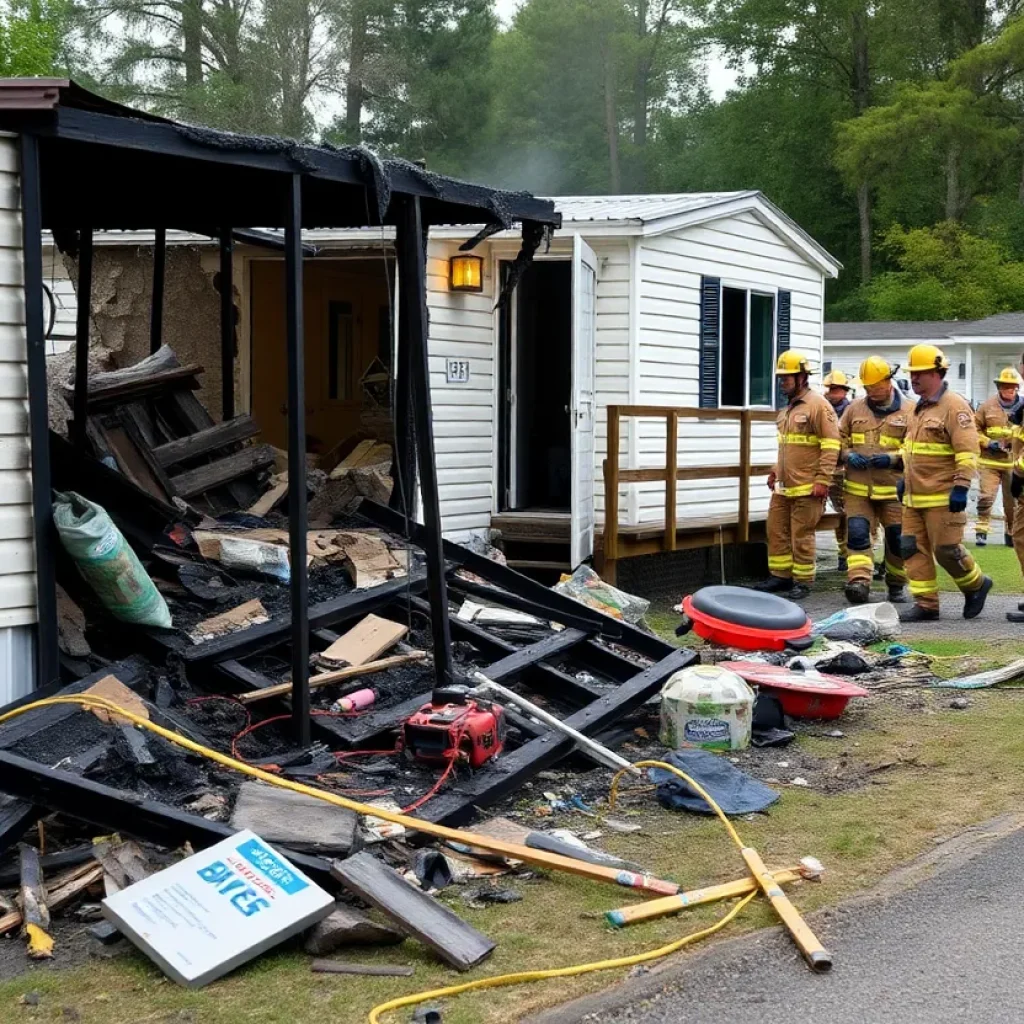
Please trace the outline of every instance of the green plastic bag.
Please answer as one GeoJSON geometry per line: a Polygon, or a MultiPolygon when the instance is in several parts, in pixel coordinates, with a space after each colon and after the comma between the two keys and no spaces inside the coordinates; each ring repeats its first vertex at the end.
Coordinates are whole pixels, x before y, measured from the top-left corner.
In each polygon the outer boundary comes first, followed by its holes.
{"type": "Polygon", "coordinates": [[[83,577],[96,593],[105,608],[120,620],[141,625],[168,628],[173,624],[167,604],[133,551],[104,509],[74,492],[58,493],[53,508],[54,520],[63,545],[75,562],[83,577]]]}

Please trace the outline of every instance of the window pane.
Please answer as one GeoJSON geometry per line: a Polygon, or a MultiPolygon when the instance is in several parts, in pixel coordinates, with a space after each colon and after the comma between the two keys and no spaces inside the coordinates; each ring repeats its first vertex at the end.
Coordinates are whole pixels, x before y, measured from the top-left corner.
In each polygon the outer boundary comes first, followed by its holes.
{"type": "Polygon", "coordinates": [[[355,354],[353,340],[353,312],[351,303],[333,300],[329,303],[328,316],[328,376],[329,398],[333,400],[352,400],[355,396],[355,388],[358,375],[355,365],[355,354]]]}
{"type": "Polygon", "coordinates": [[[773,392],[773,375],[774,297],[769,295],[751,294],[750,300],[750,405],[771,405],[773,392]]]}
{"type": "Polygon", "coordinates": [[[746,306],[747,294],[745,290],[722,288],[722,321],[720,375],[721,379],[720,402],[721,406],[744,406],[746,402],[745,388],[746,366],[746,306]]]}

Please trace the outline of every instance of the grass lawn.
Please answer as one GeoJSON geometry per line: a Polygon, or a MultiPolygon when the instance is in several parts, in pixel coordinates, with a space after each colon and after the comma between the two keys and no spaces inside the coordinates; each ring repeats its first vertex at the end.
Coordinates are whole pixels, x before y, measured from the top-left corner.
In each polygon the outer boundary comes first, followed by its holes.
{"type": "MultiPolygon", "coordinates": [[[[782,799],[767,814],[736,822],[742,837],[760,850],[768,865],[783,866],[811,853],[823,861],[828,871],[824,884],[803,883],[792,888],[794,903],[807,912],[871,888],[887,872],[971,824],[1021,806],[1024,788],[1024,692],[1015,689],[972,692],[968,711],[951,710],[952,691],[899,690],[856,702],[838,723],[845,736],[802,735],[793,746],[777,752],[779,761],[814,761],[841,784],[807,789],[781,784],[782,799]]],[[[497,951],[483,967],[462,976],[445,969],[415,941],[383,950],[350,949],[337,955],[355,961],[409,963],[417,969],[413,978],[375,978],[311,975],[307,955],[275,951],[200,992],[188,992],[165,980],[158,970],[138,955],[66,970],[40,970],[0,984],[0,1021],[79,1021],[83,1024],[288,1024],[361,1022],[374,1004],[400,995],[496,974],[605,959],[654,948],[707,924],[722,913],[722,908],[699,908],[682,915],[618,931],[608,928],[600,915],[606,910],[638,901],[629,891],[562,875],[514,883],[525,898],[519,903],[471,911],[453,889],[445,897],[461,916],[498,941],[497,951]],[[38,1006],[18,1006],[20,997],[31,990],[39,994],[38,1006]]],[[[643,825],[643,833],[624,835],[606,832],[600,844],[690,887],[741,877],[742,861],[716,821],[660,809],[650,793],[628,793],[615,814],[643,825]]],[[[513,1020],[617,981],[623,972],[605,973],[469,994],[449,1002],[444,1009],[446,1024],[493,1024],[513,1020]]],[[[918,648],[938,656],[963,655],[972,668],[1020,656],[1019,644],[960,640],[920,643],[918,648]]],[[[550,826],[554,819],[532,816],[542,791],[558,784],[539,780],[518,805],[527,824],[550,826]]],[[[770,911],[756,902],[723,936],[773,923],[770,911]]],[[[559,818],[556,823],[583,832],[601,825],[576,815],[559,818]]],[[[409,1020],[409,1009],[387,1017],[387,1023],[409,1020]]]]}

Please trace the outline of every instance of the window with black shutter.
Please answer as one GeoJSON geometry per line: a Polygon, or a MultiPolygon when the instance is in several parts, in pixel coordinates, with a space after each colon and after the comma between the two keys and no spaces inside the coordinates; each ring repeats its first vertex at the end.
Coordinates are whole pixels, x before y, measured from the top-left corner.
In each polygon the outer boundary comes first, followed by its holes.
{"type": "Polygon", "coordinates": [[[721,300],[721,283],[719,278],[704,276],[701,282],[701,305],[699,360],[699,408],[714,408],[718,407],[719,377],[719,359],[721,300]]]}

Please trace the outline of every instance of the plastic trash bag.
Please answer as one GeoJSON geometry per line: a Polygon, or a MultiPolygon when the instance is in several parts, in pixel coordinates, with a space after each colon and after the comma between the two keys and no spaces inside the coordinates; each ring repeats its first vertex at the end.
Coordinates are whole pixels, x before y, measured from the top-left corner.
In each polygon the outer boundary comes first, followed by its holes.
{"type": "Polygon", "coordinates": [[[829,639],[851,641],[862,645],[899,636],[901,629],[898,614],[894,606],[889,601],[846,608],[814,624],[812,628],[812,636],[824,636],[829,639]]]}
{"type": "Polygon", "coordinates": [[[167,604],[133,551],[104,509],[74,492],[58,493],[53,508],[54,522],[63,545],[75,562],[80,572],[107,610],[120,620],[138,625],[171,628],[172,620],[167,604]]]}
{"type": "Polygon", "coordinates": [[[650,605],[649,601],[624,592],[607,583],[592,569],[585,565],[580,565],[570,576],[564,577],[553,589],[557,592],[564,594],[583,604],[600,612],[634,625],[642,619],[650,605]]]}

